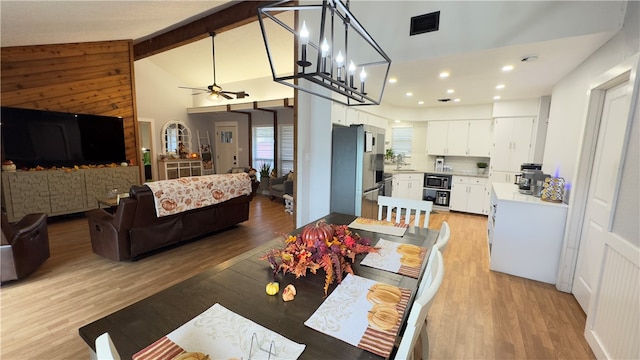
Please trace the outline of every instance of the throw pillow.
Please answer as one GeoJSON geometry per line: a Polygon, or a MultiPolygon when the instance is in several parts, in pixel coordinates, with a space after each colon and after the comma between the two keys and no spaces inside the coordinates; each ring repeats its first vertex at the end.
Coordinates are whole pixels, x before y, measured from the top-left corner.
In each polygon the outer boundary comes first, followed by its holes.
{"type": "Polygon", "coordinates": [[[294,173],[292,172],[291,171],[288,175],[287,180],[289,181],[293,181],[294,179],[294,173]]]}

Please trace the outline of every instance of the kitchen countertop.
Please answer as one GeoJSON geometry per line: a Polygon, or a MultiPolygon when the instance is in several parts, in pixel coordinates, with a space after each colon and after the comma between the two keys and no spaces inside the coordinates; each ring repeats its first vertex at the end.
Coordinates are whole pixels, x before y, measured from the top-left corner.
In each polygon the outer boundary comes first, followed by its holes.
{"type": "Polygon", "coordinates": [[[518,185],[507,183],[493,183],[492,186],[498,200],[510,201],[534,204],[542,205],[547,206],[564,207],[568,207],[568,205],[563,203],[559,203],[544,201],[540,198],[532,195],[528,195],[519,193],[518,185]]]}
{"type": "Polygon", "coordinates": [[[483,174],[479,174],[475,171],[471,170],[451,171],[445,172],[429,171],[407,168],[411,170],[403,169],[391,169],[387,168],[384,173],[399,174],[409,174],[413,173],[432,174],[444,175],[465,176],[469,176],[485,178],[489,178],[488,171],[483,174]]]}
{"type": "Polygon", "coordinates": [[[484,178],[488,178],[489,176],[488,171],[482,174],[478,174],[476,170],[463,170],[457,171],[453,170],[455,171],[444,171],[440,172],[436,171],[428,171],[424,173],[443,175],[464,176],[470,176],[484,178]]]}

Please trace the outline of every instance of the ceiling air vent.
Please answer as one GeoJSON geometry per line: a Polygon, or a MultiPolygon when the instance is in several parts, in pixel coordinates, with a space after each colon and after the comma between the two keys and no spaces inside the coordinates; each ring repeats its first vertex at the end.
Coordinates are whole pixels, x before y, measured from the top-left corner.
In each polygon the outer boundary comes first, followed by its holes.
{"type": "Polygon", "coordinates": [[[410,36],[439,30],[439,21],[440,11],[436,11],[438,12],[434,12],[422,15],[412,17],[410,25],[410,36]]]}

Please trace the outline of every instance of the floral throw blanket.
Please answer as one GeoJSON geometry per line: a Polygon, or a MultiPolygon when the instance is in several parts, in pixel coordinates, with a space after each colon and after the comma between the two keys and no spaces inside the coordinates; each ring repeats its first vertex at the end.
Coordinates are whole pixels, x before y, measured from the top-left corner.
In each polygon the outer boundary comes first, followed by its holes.
{"type": "Polygon", "coordinates": [[[252,189],[250,177],[247,173],[238,173],[234,174],[224,174],[189,177],[144,183],[153,191],[157,217],[166,216],[223,202],[239,196],[251,194],[252,189]]]}

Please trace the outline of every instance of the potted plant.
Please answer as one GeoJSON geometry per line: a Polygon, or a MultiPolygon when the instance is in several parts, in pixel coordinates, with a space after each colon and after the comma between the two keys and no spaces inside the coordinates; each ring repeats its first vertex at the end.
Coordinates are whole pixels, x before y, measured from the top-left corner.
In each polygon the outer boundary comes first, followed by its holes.
{"type": "Polygon", "coordinates": [[[394,156],[395,156],[394,153],[393,149],[390,148],[386,150],[385,154],[384,159],[388,161],[393,160],[394,156]]]}
{"type": "Polygon", "coordinates": [[[478,162],[477,165],[478,170],[478,174],[484,174],[488,165],[486,162],[478,162]]]}
{"type": "Polygon", "coordinates": [[[271,165],[270,163],[262,163],[259,169],[260,177],[260,183],[259,188],[261,192],[268,192],[270,175],[271,165]]]}
{"type": "Polygon", "coordinates": [[[262,163],[262,164],[259,170],[260,176],[260,180],[262,181],[268,179],[270,175],[270,163],[262,163]]]}

